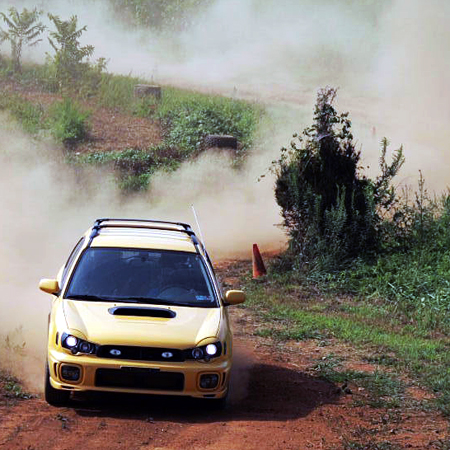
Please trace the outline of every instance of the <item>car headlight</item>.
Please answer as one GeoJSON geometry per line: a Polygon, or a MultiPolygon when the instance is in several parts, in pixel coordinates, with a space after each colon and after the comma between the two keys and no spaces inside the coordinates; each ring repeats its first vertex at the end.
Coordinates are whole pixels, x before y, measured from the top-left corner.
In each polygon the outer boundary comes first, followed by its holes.
{"type": "Polygon", "coordinates": [[[92,354],[96,352],[96,345],[87,341],[67,333],[63,333],[61,339],[61,346],[69,350],[74,354],[80,353],[87,354],[92,354]]]}
{"type": "Polygon", "coordinates": [[[221,356],[222,352],[222,344],[219,342],[197,347],[186,351],[186,358],[191,359],[209,361],[210,359],[215,358],[221,356]]]}

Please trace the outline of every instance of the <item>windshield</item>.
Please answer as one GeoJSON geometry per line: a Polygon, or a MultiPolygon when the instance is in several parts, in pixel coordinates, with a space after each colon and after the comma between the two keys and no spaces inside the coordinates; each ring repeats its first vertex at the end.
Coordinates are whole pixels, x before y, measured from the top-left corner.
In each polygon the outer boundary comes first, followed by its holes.
{"type": "Polygon", "coordinates": [[[90,247],[83,253],[75,269],[66,293],[65,297],[69,299],[108,301],[123,301],[128,302],[209,307],[217,306],[210,281],[200,255],[192,253],[171,251],[115,248],[94,248],[90,247]]]}

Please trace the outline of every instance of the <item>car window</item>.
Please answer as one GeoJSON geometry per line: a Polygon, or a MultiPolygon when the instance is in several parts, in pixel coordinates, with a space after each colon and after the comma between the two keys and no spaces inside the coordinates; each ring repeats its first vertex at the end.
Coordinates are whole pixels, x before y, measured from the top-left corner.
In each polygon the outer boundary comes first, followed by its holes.
{"type": "Polygon", "coordinates": [[[145,303],[176,304],[190,306],[213,307],[217,306],[217,302],[210,279],[201,256],[195,253],[141,249],[99,248],[91,247],[86,250],[81,257],[74,271],[65,298],[119,301],[132,301],[145,303]]]}
{"type": "Polygon", "coordinates": [[[63,286],[67,278],[68,273],[73,262],[79,254],[84,242],[84,238],[81,238],[76,245],[69,256],[69,257],[64,267],[62,276],[61,285],[63,286]]]}

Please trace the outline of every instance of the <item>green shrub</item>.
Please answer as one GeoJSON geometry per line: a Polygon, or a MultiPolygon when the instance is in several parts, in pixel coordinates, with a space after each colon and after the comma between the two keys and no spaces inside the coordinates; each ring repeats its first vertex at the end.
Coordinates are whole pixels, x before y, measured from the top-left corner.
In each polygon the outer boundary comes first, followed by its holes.
{"type": "Polygon", "coordinates": [[[91,113],[82,110],[72,99],[66,98],[61,102],[57,102],[52,105],[49,112],[49,119],[51,132],[56,139],[66,144],[71,144],[82,141],[86,139],[89,127],[87,121],[91,113]]]}
{"type": "Polygon", "coordinates": [[[165,143],[157,146],[152,147],[147,150],[133,149],[128,149],[116,152],[103,152],[80,155],[70,155],[69,162],[76,164],[110,164],[115,171],[119,188],[125,192],[132,192],[141,191],[147,189],[150,183],[152,175],[159,170],[170,172],[177,169],[180,163],[181,157],[177,150],[166,146],[165,143]]]}
{"type": "Polygon", "coordinates": [[[166,130],[166,141],[170,145],[179,147],[185,151],[186,157],[200,151],[202,142],[205,136],[209,134],[225,134],[235,136],[241,144],[241,152],[245,152],[249,148],[262,111],[255,105],[247,102],[216,96],[202,94],[165,87],[161,103],[156,107],[155,115],[162,120],[166,130]]]}
{"type": "Polygon", "coordinates": [[[351,123],[347,113],[338,114],[332,105],[337,91],[331,88],[326,88],[319,91],[314,116],[314,124],[303,131],[302,135],[293,135],[298,141],[292,141],[289,149],[283,148],[280,159],[274,162],[273,169],[276,176],[275,197],[282,210],[283,222],[290,235],[290,252],[294,261],[301,265],[308,261],[310,267],[322,270],[332,270],[339,267],[348,260],[363,255],[367,255],[377,251],[379,244],[377,232],[380,219],[376,207],[390,208],[395,200],[394,190],[389,184],[403,163],[402,148],[395,152],[393,161],[391,165],[386,164],[385,157],[388,141],[383,141],[381,164],[382,174],[375,180],[368,179],[359,172],[360,153],[356,150],[351,129],[351,123]]]}

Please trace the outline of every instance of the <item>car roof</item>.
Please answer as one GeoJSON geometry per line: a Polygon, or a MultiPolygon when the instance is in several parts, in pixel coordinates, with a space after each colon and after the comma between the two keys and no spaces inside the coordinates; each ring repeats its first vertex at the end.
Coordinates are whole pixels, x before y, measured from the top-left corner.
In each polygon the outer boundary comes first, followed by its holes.
{"type": "Polygon", "coordinates": [[[90,229],[86,233],[90,240],[87,246],[96,247],[113,247],[150,249],[180,251],[195,253],[205,253],[197,238],[189,225],[184,223],[156,221],[135,219],[98,219],[90,229]]]}

